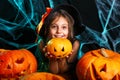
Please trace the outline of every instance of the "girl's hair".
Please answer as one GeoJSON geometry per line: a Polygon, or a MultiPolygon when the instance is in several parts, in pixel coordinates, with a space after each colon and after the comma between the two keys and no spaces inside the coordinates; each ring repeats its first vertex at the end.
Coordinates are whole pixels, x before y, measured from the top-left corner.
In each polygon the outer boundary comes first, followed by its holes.
{"type": "Polygon", "coordinates": [[[61,9],[54,12],[51,12],[45,19],[44,23],[42,27],[44,27],[44,30],[41,31],[45,31],[41,34],[43,35],[43,39],[46,41],[47,38],[49,33],[51,23],[56,19],[62,16],[63,17],[68,21],[68,25],[69,29],[68,27],[69,32],[68,35],[68,39],[72,41],[72,40],[74,36],[73,32],[74,34],[73,30],[74,20],[71,15],[64,10],[61,9]]]}

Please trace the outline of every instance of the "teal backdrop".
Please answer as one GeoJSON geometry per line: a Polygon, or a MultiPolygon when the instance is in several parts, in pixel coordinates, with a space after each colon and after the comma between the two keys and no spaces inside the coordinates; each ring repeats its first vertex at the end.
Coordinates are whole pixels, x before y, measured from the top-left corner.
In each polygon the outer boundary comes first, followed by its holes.
{"type": "Polygon", "coordinates": [[[47,70],[47,65],[42,62],[42,59],[41,54],[39,51],[38,45],[40,40],[41,40],[40,36],[36,33],[36,28],[41,19],[42,13],[43,15],[47,7],[55,8],[53,7],[59,4],[66,3],[74,5],[79,11],[81,15],[82,19],[82,24],[84,25],[85,29],[82,33],[76,36],[80,41],[81,44],[79,49],[78,58],[79,59],[88,51],[100,48],[102,47],[113,50],[114,51],[120,52],[120,6],[120,1],[118,0],[0,0],[0,48],[9,49],[19,49],[24,48],[29,50],[37,57],[39,64],[40,62],[39,69],[40,71],[44,71],[47,70]],[[38,40],[35,39],[38,37],[38,40]]]}

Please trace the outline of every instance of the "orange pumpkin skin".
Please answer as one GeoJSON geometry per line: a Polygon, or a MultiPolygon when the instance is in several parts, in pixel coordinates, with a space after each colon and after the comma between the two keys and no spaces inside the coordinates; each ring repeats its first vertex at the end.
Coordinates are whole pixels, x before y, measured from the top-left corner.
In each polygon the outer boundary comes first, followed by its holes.
{"type": "Polygon", "coordinates": [[[120,80],[120,54],[111,50],[105,49],[100,49],[96,50],[93,50],[88,52],[83,55],[83,56],[79,61],[76,67],[76,72],[78,79],[79,80],[120,80]]]}
{"type": "Polygon", "coordinates": [[[36,71],[37,71],[37,61],[34,55],[29,51],[25,49],[14,50],[10,50],[0,49],[0,78],[16,78],[26,74],[32,73],[36,71]]]}
{"type": "Polygon", "coordinates": [[[34,72],[36,73],[29,74],[21,78],[23,79],[20,80],[66,80],[64,78],[58,75],[50,73],[44,72],[34,72]]]}
{"type": "Polygon", "coordinates": [[[49,42],[48,40],[47,47],[47,51],[51,53],[50,54],[54,56],[56,58],[62,58],[67,56],[71,53],[72,49],[72,44],[68,39],[62,38],[55,38],[51,39],[49,42]]]}

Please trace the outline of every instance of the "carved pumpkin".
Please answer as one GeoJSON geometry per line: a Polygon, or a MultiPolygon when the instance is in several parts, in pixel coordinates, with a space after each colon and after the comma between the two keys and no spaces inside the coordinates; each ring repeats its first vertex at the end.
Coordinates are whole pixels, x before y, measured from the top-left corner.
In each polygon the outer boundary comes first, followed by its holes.
{"type": "Polygon", "coordinates": [[[14,50],[10,50],[0,49],[0,79],[3,78],[16,78],[21,76],[27,74],[34,72],[37,70],[37,62],[35,56],[29,51],[25,49],[14,50]]]}
{"type": "Polygon", "coordinates": [[[47,51],[51,53],[50,54],[54,56],[56,58],[62,58],[67,56],[71,53],[72,49],[72,45],[70,41],[68,39],[62,38],[55,38],[51,39],[49,42],[48,40],[47,47],[47,51]]]}
{"type": "Polygon", "coordinates": [[[64,78],[58,75],[46,72],[36,72],[34,73],[33,73],[26,75],[21,78],[21,80],[66,80],[64,78]]]}
{"type": "Polygon", "coordinates": [[[106,49],[102,48],[103,49],[93,50],[88,52],[84,54],[82,58],[79,61],[76,67],[76,71],[78,79],[81,80],[120,80],[120,54],[111,50],[106,49]]]}

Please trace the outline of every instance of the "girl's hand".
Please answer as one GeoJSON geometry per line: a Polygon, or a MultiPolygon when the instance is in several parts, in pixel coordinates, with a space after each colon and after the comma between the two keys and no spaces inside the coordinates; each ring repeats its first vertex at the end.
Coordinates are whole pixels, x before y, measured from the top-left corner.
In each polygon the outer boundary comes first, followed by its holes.
{"type": "Polygon", "coordinates": [[[47,47],[46,45],[43,49],[43,52],[46,53],[47,51],[47,47]]]}
{"type": "Polygon", "coordinates": [[[70,54],[65,57],[68,58],[72,55],[73,51],[73,50],[69,53],[70,54]]]}
{"type": "Polygon", "coordinates": [[[55,58],[55,56],[51,54],[49,54],[51,53],[47,51],[47,47],[46,45],[43,49],[43,50],[45,57],[53,59],[51,58],[55,58]]]}
{"type": "Polygon", "coordinates": [[[53,58],[54,57],[51,53],[50,55],[50,52],[46,52],[45,55],[45,56],[49,58],[53,58]]]}

